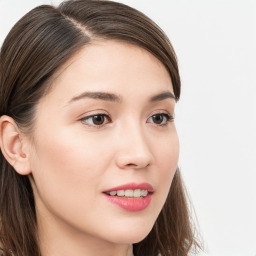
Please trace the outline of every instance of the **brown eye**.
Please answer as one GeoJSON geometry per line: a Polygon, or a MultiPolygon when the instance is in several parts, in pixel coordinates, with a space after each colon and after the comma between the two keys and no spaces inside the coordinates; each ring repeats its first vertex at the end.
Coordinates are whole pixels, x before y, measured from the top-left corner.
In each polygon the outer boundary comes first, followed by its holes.
{"type": "Polygon", "coordinates": [[[102,125],[103,124],[105,120],[105,116],[101,115],[96,115],[92,117],[92,120],[93,124],[98,125],[102,125]]]}
{"type": "Polygon", "coordinates": [[[152,121],[156,124],[162,124],[163,121],[165,117],[162,115],[158,115],[160,114],[156,115],[153,115],[152,117],[152,121]]]}
{"type": "Polygon", "coordinates": [[[109,121],[109,117],[107,115],[103,114],[97,114],[99,115],[94,115],[82,118],[81,121],[84,123],[89,125],[90,126],[101,126],[105,124],[109,121]]]}
{"type": "Polygon", "coordinates": [[[168,114],[164,113],[158,113],[160,114],[156,114],[152,116],[148,119],[148,122],[151,123],[158,125],[163,125],[161,126],[167,125],[168,122],[174,119],[173,118],[173,117],[168,114]]]}

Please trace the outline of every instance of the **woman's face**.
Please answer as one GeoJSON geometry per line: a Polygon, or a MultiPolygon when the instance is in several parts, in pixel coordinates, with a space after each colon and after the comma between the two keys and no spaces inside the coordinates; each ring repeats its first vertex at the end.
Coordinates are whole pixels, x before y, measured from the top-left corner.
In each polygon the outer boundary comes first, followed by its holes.
{"type": "Polygon", "coordinates": [[[163,64],[152,55],[139,47],[115,41],[97,41],[92,44],[83,48],[59,70],[55,76],[50,92],[39,101],[36,112],[36,117],[30,156],[31,179],[35,197],[39,228],[39,233],[48,233],[49,239],[51,232],[55,234],[71,234],[75,237],[93,238],[97,240],[120,244],[137,242],[143,239],[150,231],[166,199],[177,165],[179,150],[178,138],[172,117],[174,113],[175,101],[173,97],[173,90],[170,77],[163,64]]]}

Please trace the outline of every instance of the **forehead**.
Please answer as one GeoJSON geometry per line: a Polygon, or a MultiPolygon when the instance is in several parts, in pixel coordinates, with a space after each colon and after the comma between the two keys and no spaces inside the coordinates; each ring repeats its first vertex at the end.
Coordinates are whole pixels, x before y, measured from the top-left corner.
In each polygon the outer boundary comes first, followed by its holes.
{"type": "Polygon", "coordinates": [[[99,40],[87,45],[80,50],[63,65],[59,69],[53,76],[51,94],[55,94],[62,95],[63,99],[70,96],[81,93],[85,90],[94,91],[104,91],[127,95],[126,96],[137,93],[143,95],[156,93],[160,90],[173,92],[173,90],[170,76],[164,65],[152,54],[140,47],[126,43],[112,40],[99,40]]]}

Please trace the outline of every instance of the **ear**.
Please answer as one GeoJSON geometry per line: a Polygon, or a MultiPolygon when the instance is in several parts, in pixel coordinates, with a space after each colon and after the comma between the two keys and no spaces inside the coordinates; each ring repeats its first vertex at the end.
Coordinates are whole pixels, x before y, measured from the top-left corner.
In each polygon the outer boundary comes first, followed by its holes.
{"type": "Polygon", "coordinates": [[[3,154],[6,159],[9,163],[9,164],[13,166],[17,173],[23,175],[27,175],[31,173],[29,162],[28,140],[25,136],[20,130],[17,126],[15,122],[11,117],[5,115],[0,117],[0,147],[3,154]]]}

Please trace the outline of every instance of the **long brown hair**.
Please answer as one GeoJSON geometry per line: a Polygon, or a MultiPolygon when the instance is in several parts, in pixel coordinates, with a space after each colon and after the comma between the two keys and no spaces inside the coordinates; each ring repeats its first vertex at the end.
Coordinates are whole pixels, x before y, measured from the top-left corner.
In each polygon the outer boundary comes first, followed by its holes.
{"type": "MultiPolygon", "coordinates": [[[[3,43],[0,55],[0,116],[7,115],[13,118],[20,129],[28,133],[33,127],[33,121],[35,113],[35,107],[40,98],[47,93],[49,86],[48,82],[56,70],[62,65],[83,46],[92,42],[96,39],[117,40],[130,43],[146,49],[160,60],[169,72],[172,82],[176,101],[180,96],[180,79],[176,56],[172,46],[166,35],[156,24],[143,14],[136,10],[123,4],[104,0],[73,0],[62,3],[59,7],[47,5],[40,6],[27,13],[12,29],[3,43]]],[[[18,175],[0,152],[0,248],[6,256],[40,256],[40,251],[37,236],[37,229],[34,196],[28,177],[18,175]]],[[[179,170],[177,170],[166,202],[149,235],[142,241],[134,245],[134,255],[139,256],[175,256],[186,256],[192,247],[198,247],[191,222],[186,196],[179,170]]]]}

